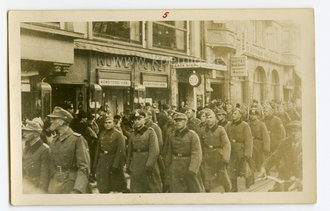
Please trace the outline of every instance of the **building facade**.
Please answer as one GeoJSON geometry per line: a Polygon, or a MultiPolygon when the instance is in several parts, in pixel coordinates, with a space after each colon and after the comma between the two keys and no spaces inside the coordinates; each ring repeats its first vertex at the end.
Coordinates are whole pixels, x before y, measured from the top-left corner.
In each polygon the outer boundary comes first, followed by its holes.
{"type": "Polygon", "coordinates": [[[21,23],[21,66],[22,110],[23,118],[44,117],[57,105],[72,104],[76,110],[81,109],[94,112],[102,105],[106,106],[112,114],[120,114],[126,109],[134,109],[140,104],[148,103],[166,104],[196,108],[205,106],[213,99],[228,99],[233,102],[248,103],[253,99],[261,101],[278,100],[287,101],[299,96],[293,91],[299,79],[296,69],[297,57],[295,53],[298,32],[292,24],[273,21],[132,21],[118,21],[120,22],[28,23],[21,23]]]}

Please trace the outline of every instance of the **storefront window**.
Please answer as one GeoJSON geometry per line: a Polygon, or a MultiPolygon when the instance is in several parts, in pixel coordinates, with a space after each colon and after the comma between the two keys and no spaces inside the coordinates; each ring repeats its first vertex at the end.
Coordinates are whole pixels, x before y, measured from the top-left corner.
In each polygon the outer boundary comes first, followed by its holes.
{"type": "Polygon", "coordinates": [[[179,51],[185,52],[187,47],[186,45],[187,39],[187,22],[185,21],[166,21],[160,22],[153,22],[153,46],[156,47],[162,48],[179,51]]]}
{"type": "Polygon", "coordinates": [[[93,30],[94,36],[104,37],[107,38],[115,40],[123,41],[132,43],[141,44],[142,42],[142,22],[132,21],[131,22],[125,21],[119,21],[117,22],[93,22],[93,30]]]}

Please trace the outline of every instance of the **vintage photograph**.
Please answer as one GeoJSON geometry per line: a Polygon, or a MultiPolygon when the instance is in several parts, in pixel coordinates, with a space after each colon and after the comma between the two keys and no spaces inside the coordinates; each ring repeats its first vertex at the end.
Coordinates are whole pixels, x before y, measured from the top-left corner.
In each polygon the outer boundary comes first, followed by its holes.
{"type": "MultiPolygon", "coordinates": [[[[15,56],[15,69],[9,66],[9,92],[16,93],[14,101],[10,99],[10,110],[16,109],[14,115],[10,115],[10,124],[17,123],[11,132],[16,131],[18,139],[11,138],[11,172],[20,182],[12,187],[11,191],[23,198],[55,196],[60,198],[62,193],[77,197],[91,198],[108,196],[126,198],[144,195],[156,196],[193,193],[202,197],[216,196],[214,203],[222,203],[221,197],[234,197],[258,193],[266,197],[270,194],[283,193],[283,201],[291,202],[284,194],[302,196],[307,192],[312,196],[305,200],[311,202],[316,197],[315,186],[315,93],[304,92],[303,77],[312,76],[308,81],[315,90],[314,70],[306,68],[306,60],[314,67],[314,53],[310,59],[305,57],[306,41],[305,22],[289,16],[285,19],[273,10],[274,18],[270,15],[257,18],[233,18],[233,14],[228,16],[209,15],[203,19],[193,19],[182,11],[159,11],[158,17],[145,13],[146,18],[126,20],[118,10],[115,17],[92,18],[98,11],[90,12],[85,21],[57,16],[53,19],[44,17],[45,13],[12,13],[15,35],[9,34],[10,44],[15,42],[15,50],[8,52],[15,56]],[[304,138],[303,134],[304,123],[311,118],[313,140],[304,138]],[[306,149],[303,140],[314,146],[306,149]],[[306,181],[306,174],[313,179],[306,181]],[[308,157],[312,163],[305,164],[308,157]],[[181,13],[176,19],[175,12],[181,13]]],[[[313,25],[313,10],[291,10],[308,17],[307,21],[313,25]]],[[[313,28],[309,42],[314,52],[313,28]]],[[[263,9],[259,14],[268,14],[263,9]]],[[[265,200],[258,203],[272,202],[265,200]]],[[[162,203],[155,200],[153,204],[162,203]]]]}

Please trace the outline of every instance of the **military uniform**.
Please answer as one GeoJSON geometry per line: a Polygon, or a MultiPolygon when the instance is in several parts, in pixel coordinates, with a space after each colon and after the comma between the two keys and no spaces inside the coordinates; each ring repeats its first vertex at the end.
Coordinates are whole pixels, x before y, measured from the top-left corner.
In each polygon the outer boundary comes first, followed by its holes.
{"type": "Polygon", "coordinates": [[[231,191],[231,183],[229,179],[226,166],[229,162],[230,158],[231,146],[226,132],[224,128],[215,124],[212,128],[206,127],[203,133],[203,137],[201,141],[202,145],[203,153],[202,169],[201,167],[204,185],[206,190],[210,192],[216,192],[231,191]]]}
{"type": "Polygon", "coordinates": [[[231,122],[227,127],[227,134],[231,144],[231,153],[229,165],[229,174],[231,178],[232,184],[232,191],[237,191],[237,176],[243,176],[247,177],[251,176],[251,171],[250,173],[248,165],[250,160],[252,156],[253,148],[253,142],[250,127],[246,122],[240,120],[236,122],[231,122]]]}
{"type": "Polygon", "coordinates": [[[76,191],[81,193],[85,193],[88,182],[88,178],[90,165],[90,159],[88,150],[88,146],[86,141],[80,134],[74,133],[69,127],[62,135],[55,137],[53,142],[50,144],[51,152],[51,178],[50,183],[48,188],[48,192],[53,194],[64,193],[69,193],[73,191],[76,191]]]}
{"type": "Polygon", "coordinates": [[[202,159],[202,152],[199,138],[197,134],[193,131],[186,128],[181,131],[182,132],[176,131],[169,139],[169,146],[167,151],[166,160],[166,166],[169,166],[169,188],[170,192],[205,192],[202,180],[199,171],[202,159]],[[194,174],[188,173],[190,172],[194,174]]]}
{"type": "Polygon", "coordinates": [[[139,130],[134,131],[131,135],[129,141],[128,149],[127,168],[131,175],[130,188],[131,193],[158,193],[162,192],[162,184],[157,160],[160,154],[159,147],[156,134],[152,128],[148,128],[144,126],[139,130]]]}
{"type": "Polygon", "coordinates": [[[273,116],[266,117],[265,120],[266,127],[267,127],[270,138],[270,152],[274,152],[278,146],[281,141],[286,137],[286,133],[283,125],[281,120],[277,117],[272,115],[273,116]]]}
{"type": "Polygon", "coordinates": [[[123,171],[123,167],[125,163],[126,154],[124,137],[119,131],[113,128],[109,130],[103,130],[99,136],[99,140],[96,153],[95,162],[97,185],[98,189],[100,193],[109,193],[110,191],[123,192],[127,190],[127,184],[124,175],[123,171]]]}
{"type": "Polygon", "coordinates": [[[40,139],[31,146],[27,145],[24,149],[22,163],[23,161],[23,179],[29,183],[34,187],[32,188],[25,188],[25,183],[23,186],[24,193],[29,193],[33,192],[36,188],[37,190],[44,193],[47,192],[49,181],[50,174],[49,171],[49,167],[50,151],[48,145],[44,144],[40,139]]]}
{"type": "Polygon", "coordinates": [[[256,121],[249,121],[249,124],[251,131],[253,139],[253,153],[252,158],[255,164],[256,170],[259,171],[263,162],[264,162],[265,154],[263,153],[269,153],[270,149],[270,139],[265,123],[259,120],[254,120],[256,121]]]}

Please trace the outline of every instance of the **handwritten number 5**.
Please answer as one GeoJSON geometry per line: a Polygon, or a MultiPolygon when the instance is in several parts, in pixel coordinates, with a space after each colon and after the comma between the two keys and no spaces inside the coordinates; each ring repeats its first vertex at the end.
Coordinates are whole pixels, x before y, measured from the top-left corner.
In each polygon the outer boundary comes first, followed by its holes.
{"type": "Polygon", "coordinates": [[[168,16],[169,12],[165,12],[163,16],[161,17],[166,18],[168,16]]]}

